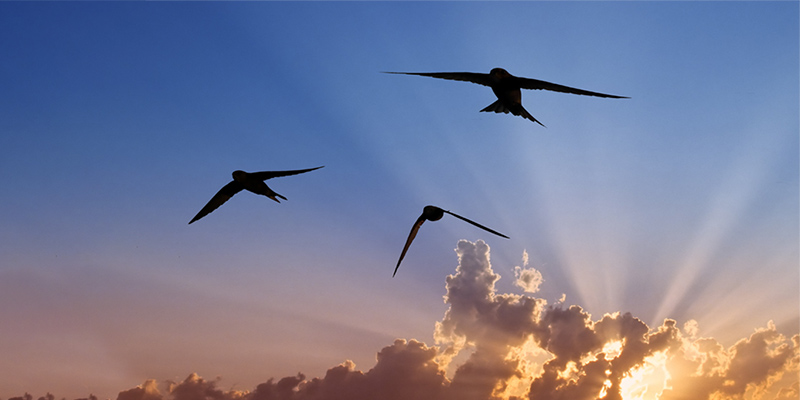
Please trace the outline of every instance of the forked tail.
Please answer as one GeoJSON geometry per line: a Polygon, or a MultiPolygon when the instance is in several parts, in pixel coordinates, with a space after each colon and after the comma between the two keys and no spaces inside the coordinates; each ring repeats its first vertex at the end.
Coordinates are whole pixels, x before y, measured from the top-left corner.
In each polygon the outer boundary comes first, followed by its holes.
{"type": "Polygon", "coordinates": [[[479,111],[484,112],[508,113],[525,118],[537,123],[542,126],[545,127],[542,123],[532,116],[528,111],[523,108],[521,104],[515,104],[513,107],[509,108],[499,100],[498,100],[479,111]]]}

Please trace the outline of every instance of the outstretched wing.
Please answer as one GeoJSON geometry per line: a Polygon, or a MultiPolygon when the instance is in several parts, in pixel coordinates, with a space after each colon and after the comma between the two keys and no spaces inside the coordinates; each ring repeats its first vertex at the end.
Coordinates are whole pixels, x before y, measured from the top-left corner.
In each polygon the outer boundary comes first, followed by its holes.
{"type": "Polygon", "coordinates": [[[392,276],[394,277],[396,274],[400,264],[404,257],[407,251],[418,232],[421,226],[425,220],[424,213],[416,221],[410,232],[397,264],[392,276]]]}
{"type": "Polygon", "coordinates": [[[322,166],[313,168],[297,170],[275,171],[268,171],[256,172],[249,174],[255,178],[263,181],[271,178],[295,175],[312,171],[324,167],[323,165],[322,166]]]}
{"type": "Polygon", "coordinates": [[[243,189],[242,185],[235,181],[231,181],[231,182],[222,187],[202,209],[198,213],[189,223],[190,224],[200,219],[213,211],[223,204],[234,195],[243,189]]]}
{"type": "Polygon", "coordinates": [[[546,90],[572,94],[583,95],[607,98],[629,98],[629,97],[606,94],[579,89],[566,86],[529,78],[514,77],[515,84],[524,89],[537,90],[546,90]]]}
{"type": "Polygon", "coordinates": [[[487,86],[491,86],[490,75],[483,73],[461,72],[450,72],[428,73],[395,72],[385,72],[383,73],[414,75],[430,77],[450,80],[465,81],[487,86]]]}
{"type": "Polygon", "coordinates": [[[464,217],[458,215],[449,211],[445,210],[444,212],[445,212],[453,216],[471,224],[487,231],[494,234],[508,239],[509,237],[503,234],[475,222],[464,217]]]}

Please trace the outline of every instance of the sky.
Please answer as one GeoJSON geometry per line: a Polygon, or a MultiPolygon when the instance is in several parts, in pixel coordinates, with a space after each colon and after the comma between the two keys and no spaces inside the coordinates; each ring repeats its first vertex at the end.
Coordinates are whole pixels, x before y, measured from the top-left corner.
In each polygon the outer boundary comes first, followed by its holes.
{"type": "Polygon", "coordinates": [[[19,396],[134,400],[399,399],[797,399],[800,358],[800,9],[797,2],[722,2],[44,2],[0,2],[0,331],[0,400],[19,396]],[[498,66],[520,76],[631,98],[609,99],[525,90],[522,105],[546,127],[513,115],[478,112],[497,99],[487,86],[384,72],[488,72],[498,66]],[[244,191],[193,225],[187,223],[231,177],[231,172],[317,168],[323,169],[267,181],[272,189],[289,199],[280,203],[244,191]],[[391,275],[413,222],[430,203],[509,235],[502,239],[449,216],[423,225],[394,279],[391,275]]]}

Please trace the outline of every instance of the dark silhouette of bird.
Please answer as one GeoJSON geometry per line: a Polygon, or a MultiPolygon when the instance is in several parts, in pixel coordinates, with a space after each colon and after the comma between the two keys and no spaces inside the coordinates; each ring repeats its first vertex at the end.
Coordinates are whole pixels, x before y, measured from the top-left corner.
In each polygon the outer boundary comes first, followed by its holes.
{"type": "Polygon", "coordinates": [[[481,110],[481,112],[510,113],[530,120],[544,126],[544,125],[523,108],[521,101],[521,89],[545,90],[582,95],[610,98],[629,98],[629,97],[606,94],[579,89],[534,79],[513,76],[502,68],[493,68],[490,73],[452,72],[420,73],[404,72],[385,72],[392,74],[416,75],[451,80],[465,81],[491,87],[498,100],[481,110]]]}
{"type": "Polygon", "coordinates": [[[279,203],[278,197],[286,201],[287,198],[275,192],[263,181],[273,178],[299,174],[309,172],[323,167],[323,166],[314,168],[297,170],[275,171],[266,171],[249,173],[241,170],[237,170],[232,173],[233,180],[221,188],[201,210],[197,214],[189,223],[190,224],[200,219],[213,211],[223,204],[237,193],[244,189],[256,194],[263,195],[279,203]]]}
{"type": "Polygon", "coordinates": [[[407,251],[422,225],[426,220],[433,221],[437,221],[441,219],[445,213],[449,214],[482,229],[494,234],[508,239],[508,236],[456,214],[432,205],[427,205],[424,208],[422,213],[413,226],[400,256],[393,274],[394,277],[407,251]]]}

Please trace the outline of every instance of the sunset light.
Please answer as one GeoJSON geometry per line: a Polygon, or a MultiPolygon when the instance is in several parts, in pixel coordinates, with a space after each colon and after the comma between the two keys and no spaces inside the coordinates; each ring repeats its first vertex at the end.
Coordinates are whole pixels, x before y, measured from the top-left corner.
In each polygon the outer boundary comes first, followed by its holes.
{"type": "Polygon", "coordinates": [[[56,2],[0,1],[0,400],[799,400],[800,392],[800,1],[411,1],[56,2]]]}

